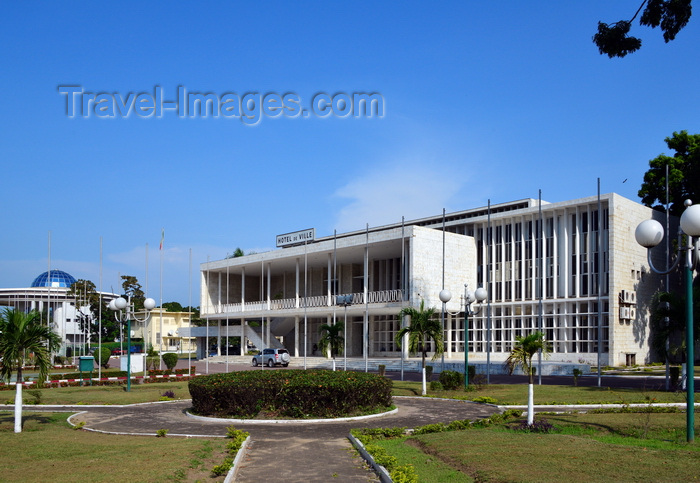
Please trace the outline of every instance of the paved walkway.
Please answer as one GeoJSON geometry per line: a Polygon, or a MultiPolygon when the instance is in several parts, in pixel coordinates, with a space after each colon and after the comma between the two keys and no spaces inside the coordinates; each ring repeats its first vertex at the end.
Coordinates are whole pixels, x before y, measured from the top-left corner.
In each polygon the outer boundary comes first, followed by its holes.
{"type": "MultiPolygon", "coordinates": [[[[300,423],[232,424],[238,428],[248,431],[251,436],[251,443],[238,473],[237,482],[265,481],[274,478],[293,482],[302,481],[307,482],[348,481],[377,481],[375,474],[367,469],[362,459],[356,456],[347,438],[350,429],[368,427],[415,427],[431,423],[446,422],[461,419],[477,419],[487,417],[499,410],[495,407],[462,401],[427,398],[411,398],[397,397],[394,402],[399,409],[396,413],[370,419],[342,422],[300,423]]],[[[62,410],[86,411],[73,418],[74,422],[84,421],[86,429],[114,433],[144,435],[155,435],[158,429],[169,429],[169,435],[221,437],[226,434],[226,428],[231,425],[230,421],[209,421],[189,417],[185,413],[192,403],[183,401],[122,406],[81,406],[63,407],[62,410]]]]}

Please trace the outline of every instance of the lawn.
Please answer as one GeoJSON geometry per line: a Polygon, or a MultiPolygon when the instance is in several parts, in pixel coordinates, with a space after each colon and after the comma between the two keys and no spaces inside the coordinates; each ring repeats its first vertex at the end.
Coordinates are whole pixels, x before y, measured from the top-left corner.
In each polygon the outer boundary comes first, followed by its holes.
{"type": "MultiPolygon", "coordinates": [[[[158,401],[166,390],[175,393],[175,399],[190,399],[187,382],[168,381],[164,382],[144,384],[132,384],[130,392],[126,392],[123,386],[93,386],[40,389],[25,389],[24,398],[26,404],[64,404],[68,405],[83,404],[128,404],[144,402],[158,401]]],[[[535,404],[570,404],[633,403],[664,402],[685,403],[685,393],[631,389],[543,385],[534,387],[535,404]]],[[[499,405],[523,405],[527,403],[527,384],[499,385],[493,384],[466,393],[462,388],[455,391],[428,391],[428,396],[472,400],[483,397],[494,398],[499,405]]],[[[416,396],[421,394],[421,382],[394,381],[393,395],[402,396],[416,396]]],[[[0,392],[0,403],[14,404],[14,389],[0,392]]]]}
{"type": "MultiPolygon", "coordinates": [[[[131,392],[126,392],[124,385],[70,387],[35,389],[23,389],[23,397],[26,404],[94,405],[116,405],[158,401],[166,391],[172,391],[176,399],[190,399],[187,381],[169,381],[165,382],[142,384],[131,384],[131,392]]],[[[0,403],[14,404],[15,391],[13,389],[0,392],[0,403]]]]}
{"type": "Polygon", "coordinates": [[[48,481],[57,482],[103,482],[126,481],[170,482],[183,481],[223,481],[223,477],[210,478],[211,469],[225,458],[225,438],[186,438],[109,435],[72,429],[66,421],[68,414],[44,413],[25,413],[23,433],[13,433],[13,414],[0,412],[0,445],[3,449],[3,456],[0,460],[1,481],[24,482],[48,481]]]}
{"type": "Polygon", "coordinates": [[[578,481],[691,481],[697,479],[700,466],[700,445],[685,443],[685,415],[681,413],[671,414],[581,414],[546,416],[547,420],[557,428],[552,434],[528,433],[514,430],[515,423],[461,431],[444,432],[376,442],[399,460],[399,465],[413,464],[421,482],[466,481],[485,481],[534,482],[571,480],[572,476],[578,481]]]}
{"type": "MultiPolygon", "coordinates": [[[[656,402],[662,402],[685,403],[685,393],[677,392],[655,391],[639,389],[626,389],[602,387],[580,387],[557,385],[535,385],[534,390],[534,396],[535,404],[564,404],[647,403],[650,399],[656,402]]],[[[481,386],[481,388],[465,392],[463,388],[453,391],[428,391],[429,396],[472,400],[483,397],[493,398],[500,405],[522,405],[527,404],[527,396],[528,386],[524,384],[499,385],[493,384],[481,386]]],[[[416,396],[421,394],[421,382],[394,381],[394,395],[416,396]]]]}
{"type": "MultiPolygon", "coordinates": [[[[516,432],[503,426],[422,435],[407,439],[382,442],[402,464],[413,464],[421,474],[420,482],[467,481],[472,478],[483,481],[551,481],[576,475],[582,481],[687,481],[694,478],[700,465],[699,445],[685,445],[685,414],[633,414],[583,414],[544,416],[559,429],[555,434],[532,434],[516,432]]],[[[137,437],[108,435],[72,430],[65,421],[66,415],[24,412],[24,433],[14,435],[12,412],[0,413],[0,440],[3,450],[0,472],[6,481],[112,481],[117,478],[133,481],[218,481],[209,478],[210,469],[224,459],[223,440],[137,437]]],[[[25,390],[25,401],[46,404],[126,404],[159,400],[166,391],[172,391],[177,399],[189,398],[187,382],[169,382],[133,385],[129,393],[122,386],[92,386],[25,390]]],[[[536,404],[549,402],[574,403],[648,402],[647,397],[666,402],[684,402],[683,394],[650,391],[566,386],[536,386],[535,391],[536,404]]],[[[527,385],[491,385],[472,391],[429,391],[430,396],[467,398],[492,397],[502,404],[524,404],[527,399],[527,385]]],[[[420,382],[394,382],[394,395],[414,395],[420,393],[420,382]]],[[[0,401],[13,403],[14,391],[5,391],[0,401]]]]}

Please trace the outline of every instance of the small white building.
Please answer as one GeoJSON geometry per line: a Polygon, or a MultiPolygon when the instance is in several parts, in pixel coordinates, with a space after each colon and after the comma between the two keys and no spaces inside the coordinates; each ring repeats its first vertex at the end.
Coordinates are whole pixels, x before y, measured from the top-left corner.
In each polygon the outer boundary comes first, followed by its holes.
{"type": "MultiPolygon", "coordinates": [[[[479,314],[469,319],[468,348],[470,360],[505,360],[517,336],[541,329],[552,344],[552,361],[596,363],[600,333],[603,364],[617,365],[649,362],[649,300],[661,286],[661,278],[649,270],[646,250],[635,243],[634,230],[641,221],[652,218],[663,219],[664,215],[614,193],[556,203],[525,199],[315,239],[267,252],[201,264],[201,317],[208,322],[207,337],[220,340],[224,337],[242,337],[241,354],[249,344],[261,347],[284,345],[295,355],[322,355],[316,350],[321,325],[347,319],[347,356],[398,357],[402,354],[393,339],[404,322],[396,316],[404,306],[418,307],[422,301],[440,311],[442,304],[438,296],[443,287],[451,292],[445,323],[446,359],[463,359],[465,347],[464,289],[485,287],[490,295],[479,314]],[[352,305],[337,306],[337,295],[351,295],[352,305]]],[[[657,267],[665,263],[662,247],[653,252],[657,267]]],[[[203,337],[201,327],[187,335],[203,337]]]]}
{"type": "MultiPolygon", "coordinates": [[[[86,305],[81,307],[79,302],[73,297],[68,295],[71,285],[77,281],[72,275],[60,270],[52,269],[37,276],[29,288],[0,288],[0,306],[12,308],[25,312],[36,310],[43,313],[47,310],[55,332],[60,336],[62,343],[59,355],[66,355],[67,348],[75,348],[84,346],[90,338],[90,325],[93,321],[93,316],[86,305]]],[[[111,293],[102,292],[101,296],[106,303],[119,296],[111,293]]]]}

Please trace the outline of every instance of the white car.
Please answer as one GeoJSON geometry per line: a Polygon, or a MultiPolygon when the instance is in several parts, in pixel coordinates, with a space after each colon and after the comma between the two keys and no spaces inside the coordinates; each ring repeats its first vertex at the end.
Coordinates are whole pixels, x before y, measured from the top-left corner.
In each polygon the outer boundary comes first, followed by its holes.
{"type": "Polygon", "coordinates": [[[289,353],[285,348],[277,349],[268,348],[263,350],[261,355],[260,352],[252,358],[252,365],[256,367],[260,364],[265,364],[269,367],[272,367],[278,364],[287,367],[289,364],[291,358],[289,353]]]}

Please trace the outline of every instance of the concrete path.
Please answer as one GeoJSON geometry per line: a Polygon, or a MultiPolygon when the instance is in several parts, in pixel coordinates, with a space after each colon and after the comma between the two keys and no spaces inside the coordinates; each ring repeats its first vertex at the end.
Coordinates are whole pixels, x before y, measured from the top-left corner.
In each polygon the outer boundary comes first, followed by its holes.
{"type": "MultiPolygon", "coordinates": [[[[378,481],[374,473],[370,471],[352,449],[347,437],[350,429],[368,427],[415,427],[431,423],[446,422],[461,419],[477,419],[487,417],[498,411],[497,407],[461,401],[426,398],[397,397],[394,402],[398,408],[397,413],[358,421],[311,423],[233,424],[237,428],[250,432],[251,443],[240,467],[236,481],[242,482],[269,481],[274,478],[292,482],[367,481],[378,481]]],[[[168,435],[222,437],[226,434],[226,428],[232,424],[229,420],[215,422],[188,417],[185,413],[191,402],[183,401],[124,406],[62,407],[63,410],[85,411],[73,418],[74,422],[85,421],[85,429],[110,433],[146,435],[155,435],[158,429],[169,429],[168,435]]]]}

